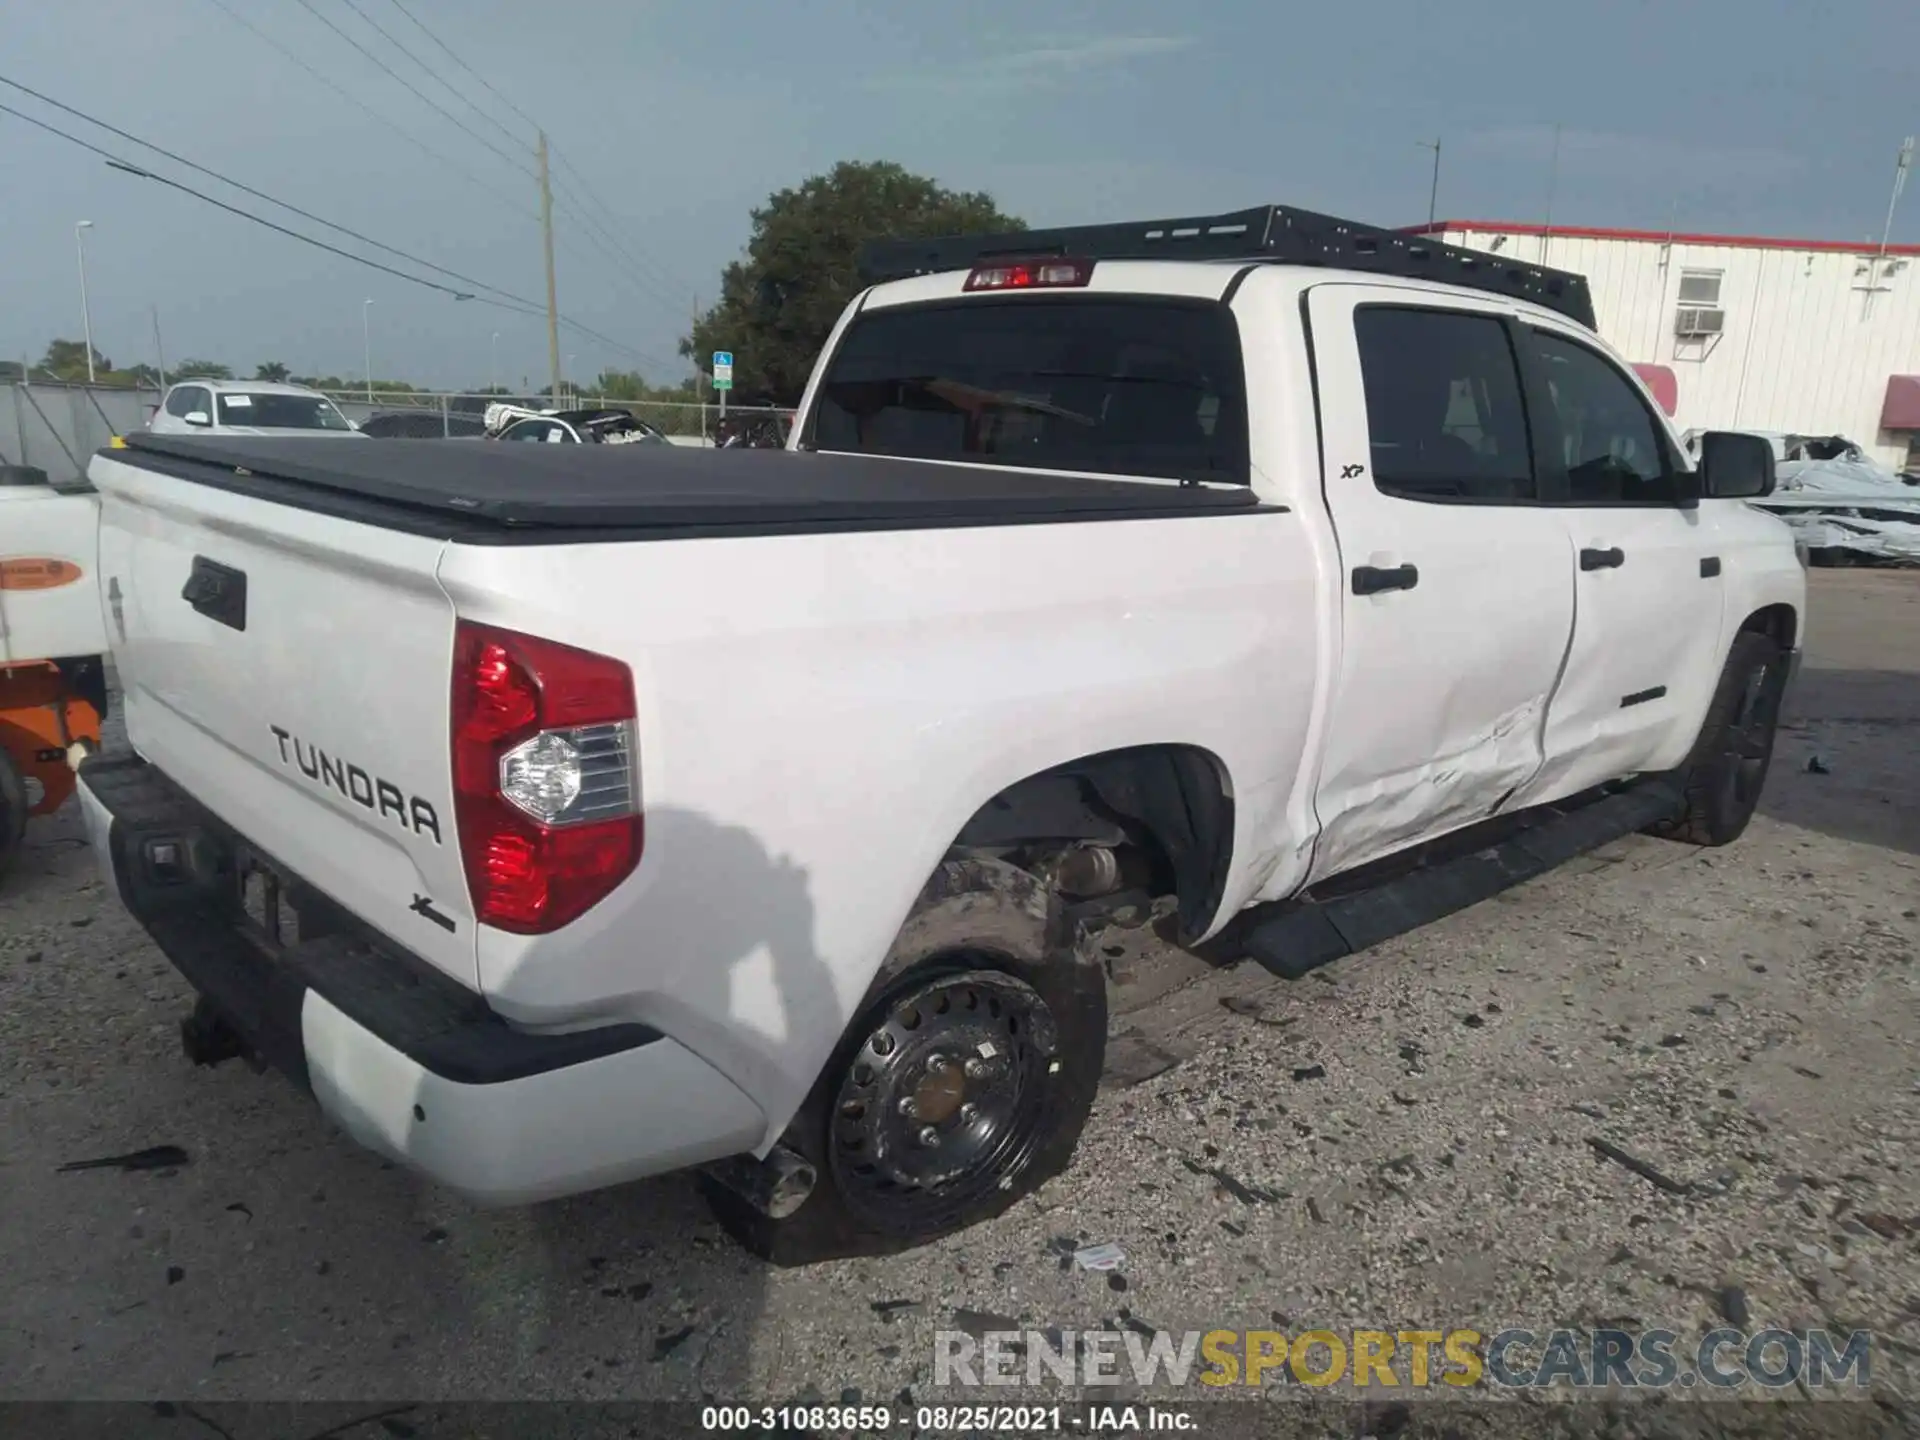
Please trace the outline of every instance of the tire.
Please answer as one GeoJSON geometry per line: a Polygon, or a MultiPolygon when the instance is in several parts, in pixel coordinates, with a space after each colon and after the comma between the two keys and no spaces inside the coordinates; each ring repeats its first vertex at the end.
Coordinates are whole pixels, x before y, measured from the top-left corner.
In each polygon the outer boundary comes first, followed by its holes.
{"type": "Polygon", "coordinates": [[[1786,657],[1774,639],[1758,631],[1740,631],[1735,637],[1695,747],[1679,775],[1686,803],[1680,816],[1655,830],[1662,836],[1702,846],[1724,846],[1739,838],[1755,813],[1770,765],[1787,674],[1786,657]]]}
{"type": "Polygon", "coordinates": [[[1048,889],[1031,874],[997,861],[963,860],[944,863],[928,882],[853,1021],[782,1142],[813,1165],[817,1180],[805,1203],[785,1218],[772,1219],[708,1175],[699,1181],[715,1216],[735,1239],[758,1257],[780,1266],[900,1253],[994,1218],[1065,1170],[1084,1127],[1102,1074],[1106,1026],[1105,976],[1100,965],[1076,952],[1048,889]]]}
{"type": "Polygon", "coordinates": [[[0,745],[0,879],[4,878],[17,859],[21,849],[28,813],[29,804],[24,780],[9,753],[0,745]]]}

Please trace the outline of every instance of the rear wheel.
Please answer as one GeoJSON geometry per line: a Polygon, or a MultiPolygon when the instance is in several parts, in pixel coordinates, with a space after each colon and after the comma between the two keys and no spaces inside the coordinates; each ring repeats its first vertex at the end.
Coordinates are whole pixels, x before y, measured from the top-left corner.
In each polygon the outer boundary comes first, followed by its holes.
{"type": "Polygon", "coordinates": [[[1786,657],[1773,637],[1754,631],[1742,631],[1736,636],[1696,745],[1681,775],[1687,801],[1682,815],[1657,830],[1662,835],[1700,845],[1721,846],[1740,838],[1756,811],[1771,762],[1786,677],[1786,657]]]}
{"type": "Polygon", "coordinates": [[[818,1178],[808,1199],[787,1217],[774,1220],[710,1178],[702,1180],[711,1206],[731,1234],[753,1252],[781,1266],[906,1250],[997,1216],[1066,1168],[1087,1117],[1101,1075],[1106,1027],[1105,980],[1100,966],[1077,955],[1057,925],[1051,895],[1032,875],[1000,862],[966,860],[944,864],[925,890],[856,1018],[784,1140],[811,1164],[818,1178]]]}
{"type": "Polygon", "coordinates": [[[0,878],[5,875],[17,858],[22,844],[29,808],[29,801],[24,780],[8,751],[0,745],[0,878]]]}

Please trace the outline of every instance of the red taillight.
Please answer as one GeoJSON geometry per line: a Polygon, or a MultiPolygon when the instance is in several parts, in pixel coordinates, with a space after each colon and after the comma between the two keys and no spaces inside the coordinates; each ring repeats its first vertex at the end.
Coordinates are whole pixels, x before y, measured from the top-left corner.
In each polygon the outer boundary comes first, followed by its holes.
{"type": "Polygon", "coordinates": [[[963,287],[967,291],[1085,287],[1090,281],[1094,262],[1069,259],[1033,259],[982,264],[971,271],[963,287]]]}
{"type": "Polygon", "coordinates": [[[610,893],[639,863],[643,834],[633,742],[636,709],[630,670],[620,661],[535,637],[463,621],[456,628],[451,712],[455,804],[462,856],[476,917],[483,924],[524,935],[551,932],[571,922],[610,893]]]}

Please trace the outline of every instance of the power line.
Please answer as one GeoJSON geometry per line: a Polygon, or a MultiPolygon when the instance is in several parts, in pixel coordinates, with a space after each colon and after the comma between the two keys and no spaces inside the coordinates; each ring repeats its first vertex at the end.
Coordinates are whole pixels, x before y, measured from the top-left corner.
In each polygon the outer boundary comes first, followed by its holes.
{"type": "Polygon", "coordinates": [[[531,178],[536,178],[533,171],[424,93],[321,12],[308,0],[298,0],[298,4],[417,98],[511,166],[531,178]]]}
{"type": "MultiPolygon", "coordinates": [[[[630,250],[610,230],[622,224],[619,216],[595,193],[586,175],[555,149],[557,163],[572,173],[585,193],[585,200],[575,200],[575,216],[583,225],[598,224],[604,239],[623,255],[623,263],[650,274],[670,290],[692,297],[696,292],[651,260],[630,250]],[[586,213],[588,200],[613,224],[613,228],[586,213]]],[[[539,130],[540,124],[456,53],[400,0],[389,2],[458,67],[476,80],[486,91],[527,124],[539,130]]],[[[511,132],[462,95],[462,101],[504,132],[511,132]]],[[[342,0],[384,35],[388,33],[360,11],[354,0],[342,0]]],[[[392,42],[431,75],[435,73],[396,40],[392,42]]],[[[680,299],[658,296],[663,302],[677,309],[680,299]]],[[[453,88],[445,79],[436,75],[442,85],[453,88]]]]}
{"type": "Polygon", "coordinates": [[[523,140],[472,101],[407,48],[404,44],[364,11],[355,0],[340,0],[405,57],[411,61],[463,104],[504,134],[515,145],[524,144],[523,140]]]}
{"type": "Polygon", "coordinates": [[[208,1],[309,75],[378,121],[394,133],[407,140],[433,160],[509,206],[523,219],[537,221],[537,217],[475,174],[422,141],[363,100],[320,72],[297,54],[260,29],[223,0],[208,1]]]}
{"type": "MultiPolygon", "coordinates": [[[[612,267],[612,274],[616,282],[628,287],[633,295],[659,305],[677,317],[682,309],[681,301],[665,295],[657,288],[648,283],[645,274],[636,274],[638,267],[630,254],[625,253],[582,211],[570,205],[565,207],[566,213],[579,222],[578,231],[612,267]]],[[[570,250],[574,249],[569,238],[563,241],[570,250]]]]}
{"type": "Polygon", "coordinates": [[[537,129],[541,127],[536,122],[455,53],[430,29],[422,22],[399,0],[390,1],[417,28],[457,65],[471,75],[491,94],[522,120],[537,129]]]}
{"type": "MultiPolygon", "coordinates": [[[[0,102],[0,113],[6,113],[102,157],[111,167],[182,192],[226,212],[251,221],[283,235],[358,264],[450,296],[457,301],[468,300],[526,315],[542,316],[544,309],[501,290],[493,293],[507,297],[503,300],[461,291],[417,275],[413,275],[307,235],[130,162],[93,143],[0,102]]],[[[660,358],[622,343],[565,316],[558,319],[570,329],[649,364],[664,365],[660,358]]]]}
{"type": "Polygon", "coordinates": [[[368,267],[452,296],[458,300],[474,299],[474,295],[413,275],[305,235],[248,211],[243,210],[172,179],[154,173],[123,159],[92,143],[0,102],[0,110],[101,156],[114,168],[163,184],[295,239],[368,267]]]}
{"type": "Polygon", "coordinates": [[[650,258],[632,248],[619,237],[614,227],[623,223],[607,204],[595,194],[577,168],[556,151],[559,164],[575,175],[582,190],[614,224],[610,226],[585,212],[585,202],[565,191],[571,201],[580,207],[575,213],[582,223],[596,225],[608,241],[625,256],[627,262],[673,294],[661,297],[677,308],[681,303],[681,297],[694,297],[697,292],[650,258]]]}
{"type": "Polygon", "coordinates": [[[61,111],[270,204],[414,264],[475,287],[511,299],[519,299],[510,293],[380,241],[277,198],[68,105],[0,73],[0,83],[22,92],[61,111]]]}

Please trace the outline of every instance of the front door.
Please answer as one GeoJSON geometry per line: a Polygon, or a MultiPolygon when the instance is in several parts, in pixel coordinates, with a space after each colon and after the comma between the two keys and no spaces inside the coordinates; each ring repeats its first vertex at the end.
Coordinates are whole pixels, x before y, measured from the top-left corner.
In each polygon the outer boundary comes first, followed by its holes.
{"type": "Polygon", "coordinates": [[[1325,496],[1342,558],[1340,655],[1315,802],[1321,831],[1309,880],[1321,879],[1491,816],[1536,774],[1547,708],[1572,635],[1574,557],[1562,514],[1539,504],[1537,470],[1516,355],[1520,328],[1497,302],[1459,301],[1405,288],[1334,283],[1309,290],[1308,311],[1321,422],[1325,496]]]}
{"type": "Polygon", "coordinates": [[[1587,338],[1559,326],[1534,321],[1522,331],[1546,400],[1540,426],[1553,467],[1565,475],[1556,485],[1558,513],[1577,555],[1574,638],[1563,678],[1550,706],[1542,769],[1518,799],[1523,803],[1549,802],[1637,772],[1669,770],[1685,759],[1719,677],[1723,587],[1712,507],[1685,503],[1681,456],[1636,382],[1587,338]]]}

